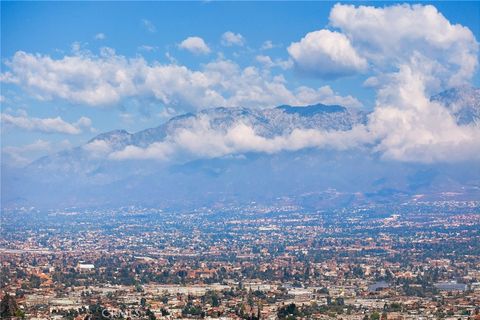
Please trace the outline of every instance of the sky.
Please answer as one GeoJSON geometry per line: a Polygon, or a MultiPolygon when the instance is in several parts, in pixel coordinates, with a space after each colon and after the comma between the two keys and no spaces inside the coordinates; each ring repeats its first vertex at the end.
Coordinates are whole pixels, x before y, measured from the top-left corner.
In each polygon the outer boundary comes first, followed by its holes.
{"type": "Polygon", "coordinates": [[[369,126],[361,133],[352,134],[352,140],[374,139],[377,150],[394,159],[430,161],[442,160],[451,145],[458,145],[467,159],[476,149],[477,129],[456,126],[424,98],[451,87],[466,85],[479,86],[478,57],[478,42],[480,30],[480,2],[426,2],[401,5],[394,2],[251,2],[212,2],[1,2],[1,64],[2,162],[23,165],[39,156],[84,143],[99,133],[116,129],[125,129],[131,132],[157,126],[175,115],[218,106],[235,107],[268,108],[280,105],[336,104],[373,111],[369,126]],[[434,145],[427,152],[417,140],[434,145]],[[404,100],[405,90],[413,102],[404,100]]]}

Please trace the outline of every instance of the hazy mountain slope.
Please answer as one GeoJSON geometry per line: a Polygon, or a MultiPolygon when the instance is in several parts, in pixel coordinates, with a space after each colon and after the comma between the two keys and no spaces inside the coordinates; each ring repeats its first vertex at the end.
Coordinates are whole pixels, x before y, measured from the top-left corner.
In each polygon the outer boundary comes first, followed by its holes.
{"type": "Polygon", "coordinates": [[[470,124],[474,122],[478,123],[480,120],[480,89],[471,87],[462,87],[460,88],[456,88],[450,89],[432,97],[432,101],[438,101],[450,109],[456,118],[458,123],[463,125],[466,124],[470,124]]]}
{"type": "MultiPolygon", "coordinates": [[[[380,160],[378,155],[367,150],[355,149],[340,151],[329,149],[305,149],[295,152],[282,152],[274,154],[247,153],[237,156],[169,162],[148,160],[134,160],[114,161],[102,154],[102,150],[108,145],[109,151],[122,150],[128,145],[146,147],[152,143],[162,141],[177,130],[188,127],[194,121],[206,117],[213,129],[223,132],[239,121],[252,127],[258,136],[273,137],[290,133],[295,129],[348,130],[358,124],[366,124],[369,114],[360,110],[334,106],[316,105],[304,107],[281,106],[273,109],[216,108],[175,117],[157,127],[134,133],[119,130],[103,133],[93,138],[84,145],[41,158],[21,170],[5,169],[2,175],[2,206],[32,205],[47,207],[142,204],[169,207],[195,207],[220,203],[238,203],[254,201],[276,202],[280,199],[311,207],[347,206],[353,204],[383,201],[402,201],[418,194],[440,195],[444,192],[456,192],[457,196],[469,199],[480,196],[480,165],[476,163],[462,163],[427,165],[380,160]]],[[[479,121],[479,89],[451,89],[431,98],[449,108],[461,124],[470,124],[479,121]]]]}
{"type": "Polygon", "coordinates": [[[221,107],[201,111],[197,114],[187,114],[175,117],[155,128],[150,128],[130,135],[125,131],[117,130],[99,135],[90,141],[103,140],[116,143],[114,144],[120,148],[128,144],[144,147],[154,142],[160,141],[178,128],[186,127],[191,120],[204,116],[211,120],[212,129],[225,130],[231,127],[233,123],[240,121],[253,127],[257,134],[267,137],[288,133],[297,128],[335,130],[350,130],[353,125],[366,122],[367,114],[360,110],[352,110],[338,106],[329,106],[318,104],[318,105],[298,107],[282,106],[272,109],[225,108],[221,107]]]}
{"type": "Polygon", "coordinates": [[[276,108],[259,110],[243,108],[214,108],[201,111],[197,114],[188,114],[175,117],[155,128],[151,128],[132,134],[124,130],[116,130],[100,134],[93,138],[84,145],[39,159],[28,166],[28,169],[35,171],[52,171],[52,177],[58,176],[63,177],[70,174],[79,175],[86,175],[90,180],[95,173],[101,173],[107,170],[109,174],[114,174],[119,164],[100,156],[91,156],[96,152],[90,148],[96,142],[103,142],[110,147],[112,151],[122,150],[129,145],[145,147],[152,143],[161,141],[168,135],[179,129],[188,127],[192,121],[202,117],[208,117],[213,130],[225,131],[235,123],[240,121],[254,128],[256,133],[266,138],[289,133],[295,128],[335,130],[350,130],[355,124],[366,123],[367,114],[359,110],[351,110],[338,106],[327,106],[319,104],[314,106],[299,107],[283,106],[276,108]]]}

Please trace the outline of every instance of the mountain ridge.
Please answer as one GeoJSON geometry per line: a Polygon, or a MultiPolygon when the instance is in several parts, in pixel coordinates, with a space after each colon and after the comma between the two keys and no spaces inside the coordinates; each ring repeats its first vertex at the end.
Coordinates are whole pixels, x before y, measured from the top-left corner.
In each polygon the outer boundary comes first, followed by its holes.
{"type": "MultiPolygon", "coordinates": [[[[40,205],[44,206],[124,204],[135,203],[172,207],[179,206],[200,206],[217,202],[274,201],[285,196],[300,205],[304,202],[310,206],[330,205],[349,205],[374,201],[398,201],[419,194],[435,194],[440,195],[444,192],[454,192],[466,198],[480,196],[480,166],[471,163],[467,165],[445,164],[434,165],[396,162],[380,159],[378,155],[361,149],[341,150],[310,148],[294,151],[283,151],[273,154],[246,152],[240,155],[191,159],[175,162],[148,160],[111,160],[105,152],[120,151],[129,146],[145,148],[205,119],[209,129],[225,134],[234,124],[242,123],[252,128],[259,137],[273,139],[279,136],[287,136],[297,129],[318,129],[335,132],[347,131],[359,124],[367,124],[369,112],[363,110],[317,104],[305,107],[285,105],[269,109],[231,108],[214,108],[177,116],[155,127],[130,133],[123,129],[114,130],[96,135],[85,144],[38,159],[20,170],[8,173],[3,179],[5,183],[3,190],[9,188],[8,194],[2,191],[2,205],[40,205]],[[335,190],[335,194],[341,194],[329,203],[322,197],[304,196],[310,194],[330,194],[328,190],[335,190]]],[[[476,112],[469,112],[470,118],[462,117],[466,110],[476,110],[478,88],[464,93],[459,90],[432,97],[433,101],[439,101],[457,115],[457,120],[462,126],[478,122],[476,112]],[[463,106],[455,101],[474,101],[463,106]]]]}
{"type": "MultiPolygon", "coordinates": [[[[130,134],[124,129],[117,129],[102,133],[90,139],[88,143],[98,140],[106,140],[107,137],[114,142],[120,140],[119,136],[136,146],[144,147],[165,137],[179,123],[202,116],[213,116],[213,128],[217,129],[222,126],[229,125],[234,121],[243,120],[257,128],[259,134],[271,137],[275,134],[282,134],[278,127],[285,126],[285,122],[295,121],[296,128],[320,128],[328,130],[345,130],[350,129],[356,124],[366,124],[368,116],[371,112],[353,108],[348,108],[338,105],[327,105],[319,103],[314,105],[299,106],[283,105],[269,109],[254,109],[242,107],[219,107],[201,110],[197,113],[187,113],[175,116],[156,127],[148,128],[130,134]],[[307,119],[320,115],[326,121],[302,121],[301,119],[307,119]],[[281,123],[272,126],[271,118],[277,118],[281,123]],[[334,118],[338,114],[347,115],[347,119],[334,118]],[[272,129],[274,133],[269,133],[267,129],[272,129]],[[295,115],[301,118],[295,120],[295,115]],[[111,139],[110,135],[117,138],[111,139]]],[[[480,89],[468,86],[453,88],[432,96],[431,101],[440,102],[452,113],[460,125],[466,125],[480,121],[480,89]]]]}
{"type": "MultiPolygon", "coordinates": [[[[99,141],[105,141],[116,151],[131,145],[144,148],[153,143],[161,141],[169,134],[179,128],[187,126],[189,121],[197,119],[207,115],[214,130],[227,130],[234,122],[242,121],[254,127],[258,134],[267,137],[271,137],[288,133],[297,128],[322,128],[328,130],[349,130],[356,124],[366,122],[367,112],[355,109],[351,110],[337,105],[316,104],[307,106],[293,106],[285,105],[270,109],[258,110],[241,107],[233,108],[220,107],[201,110],[197,114],[189,113],[176,116],[158,126],[130,133],[124,129],[117,129],[101,133],[87,141],[86,145],[99,141]]],[[[38,160],[44,161],[45,156],[38,160]]],[[[72,150],[79,150],[77,146],[72,150]]],[[[30,165],[35,165],[37,160],[30,165]]]]}

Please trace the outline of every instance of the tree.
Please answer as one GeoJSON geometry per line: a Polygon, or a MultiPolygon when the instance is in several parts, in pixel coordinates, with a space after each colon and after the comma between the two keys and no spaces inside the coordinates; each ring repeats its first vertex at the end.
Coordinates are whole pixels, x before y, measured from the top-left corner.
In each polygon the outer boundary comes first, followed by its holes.
{"type": "Polygon", "coordinates": [[[149,309],[146,311],[146,315],[147,315],[149,320],[156,320],[155,314],[149,309]]]}
{"type": "Polygon", "coordinates": [[[23,313],[18,307],[16,302],[14,298],[7,293],[3,298],[0,303],[0,318],[23,317],[23,313]]]}
{"type": "Polygon", "coordinates": [[[293,303],[290,304],[282,307],[278,310],[277,314],[278,318],[283,319],[284,319],[290,316],[294,316],[298,315],[298,310],[295,304],[293,303]]]}

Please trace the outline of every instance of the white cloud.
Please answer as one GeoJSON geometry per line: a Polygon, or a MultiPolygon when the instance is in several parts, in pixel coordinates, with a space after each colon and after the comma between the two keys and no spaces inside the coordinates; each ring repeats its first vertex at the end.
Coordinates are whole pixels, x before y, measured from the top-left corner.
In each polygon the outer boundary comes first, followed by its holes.
{"type": "Polygon", "coordinates": [[[275,47],[275,46],[271,40],[267,40],[266,42],[265,40],[260,48],[260,50],[269,50],[275,47]]]}
{"type": "Polygon", "coordinates": [[[155,99],[168,107],[182,111],[220,106],[269,107],[285,104],[303,104],[305,94],[298,95],[296,89],[289,89],[284,78],[280,76],[273,76],[268,72],[251,66],[244,68],[229,60],[218,60],[202,65],[201,70],[193,70],[175,63],[163,64],[156,62],[149,64],[142,58],[128,59],[104,48],[99,56],[90,53],[64,57],[60,60],[43,55],[36,55],[19,51],[7,63],[10,70],[2,75],[3,81],[17,84],[39,99],[46,100],[61,98],[73,103],[79,103],[94,106],[113,105],[127,98],[146,97],[155,99]]]}
{"type": "Polygon", "coordinates": [[[468,83],[473,75],[478,63],[478,43],[469,29],[459,25],[453,25],[431,5],[397,5],[380,8],[336,4],[332,10],[330,16],[330,24],[340,29],[351,41],[354,47],[361,52],[377,70],[377,74],[365,81],[365,85],[373,86],[378,89],[375,109],[370,118],[369,129],[377,141],[376,150],[387,158],[405,161],[433,162],[442,161],[451,161],[480,158],[480,127],[475,125],[463,126],[458,125],[450,113],[441,105],[429,100],[432,94],[450,87],[468,83]]]}
{"type": "Polygon", "coordinates": [[[388,69],[390,65],[408,63],[413,55],[421,55],[438,62],[439,66],[434,71],[439,78],[448,86],[455,86],[463,84],[471,78],[478,64],[478,44],[472,32],[467,28],[459,24],[453,25],[432,5],[396,5],[380,8],[336,4],[330,13],[330,24],[340,29],[352,42],[355,48],[361,51],[364,56],[378,67],[388,69]]]}
{"type": "Polygon", "coordinates": [[[50,143],[47,141],[39,139],[40,140],[35,141],[34,143],[19,147],[8,146],[3,149],[4,151],[9,152],[15,151],[16,152],[24,152],[50,150],[50,143]]]}
{"type": "Polygon", "coordinates": [[[144,29],[151,33],[155,33],[156,31],[156,26],[151,21],[146,19],[142,19],[141,22],[142,25],[144,29]]]}
{"type": "Polygon", "coordinates": [[[288,48],[288,52],[293,60],[298,70],[304,73],[314,75],[325,78],[334,78],[354,74],[360,72],[365,71],[368,65],[366,60],[358,54],[351,44],[349,39],[343,34],[323,29],[325,30],[310,32],[298,42],[292,43],[288,48]]]}
{"type": "Polygon", "coordinates": [[[109,157],[115,160],[140,159],[153,159],[165,161],[171,160],[177,157],[202,158],[211,158],[250,152],[276,153],[282,151],[293,151],[308,148],[333,148],[342,150],[361,146],[363,141],[369,140],[369,134],[361,127],[357,127],[350,131],[324,131],[312,129],[294,129],[288,134],[267,138],[257,134],[253,128],[247,124],[239,121],[224,130],[214,129],[211,124],[211,120],[205,115],[192,120],[189,127],[180,128],[169,134],[164,141],[154,143],[144,148],[129,146],[122,150],[111,153],[109,157]]]}
{"type": "Polygon", "coordinates": [[[232,46],[236,45],[238,46],[242,46],[245,44],[245,40],[243,36],[239,33],[236,34],[230,31],[226,31],[228,32],[223,33],[221,43],[222,41],[222,45],[227,46],[232,46]]]}
{"type": "Polygon", "coordinates": [[[257,55],[256,57],[256,61],[260,63],[266,68],[279,67],[284,70],[289,69],[293,66],[293,61],[289,59],[287,60],[276,59],[275,61],[272,60],[270,56],[264,55],[257,55]]]}
{"type": "Polygon", "coordinates": [[[379,91],[375,111],[371,114],[368,128],[377,141],[375,150],[379,152],[386,158],[404,161],[424,162],[426,163],[442,161],[456,161],[470,159],[480,159],[480,126],[474,124],[461,126],[457,124],[455,118],[439,103],[430,101],[429,97],[426,93],[425,79],[420,66],[406,64],[401,66],[399,71],[388,75],[388,80],[384,81],[379,91]]]}
{"type": "Polygon", "coordinates": [[[106,55],[106,51],[101,57],[82,54],[71,56],[66,56],[62,59],[56,60],[48,56],[36,55],[18,51],[7,65],[11,67],[11,73],[4,75],[4,81],[18,84],[23,87],[36,97],[42,100],[50,100],[54,98],[62,98],[74,103],[82,103],[92,105],[103,105],[119,102],[122,97],[136,93],[135,80],[134,76],[145,64],[143,60],[137,59],[129,61],[123,57],[112,55],[106,55]]]}
{"type": "Polygon", "coordinates": [[[100,158],[105,157],[112,151],[112,147],[109,144],[109,143],[103,140],[94,140],[83,146],[82,148],[89,153],[90,156],[100,158]]]}
{"type": "Polygon", "coordinates": [[[196,37],[189,37],[182,41],[179,45],[180,48],[187,50],[195,54],[207,54],[211,52],[210,48],[208,46],[202,38],[198,37],[194,36],[196,37]]]}
{"type": "MultiPolygon", "coordinates": [[[[364,86],[375,88],[377,92],[376,106],[365,129],[370,133],[374,150],[386,158],[404,161],[425,162],[452,161],[480,158],[480,128],[477,124],[459,126],[448,110],[439,104],[429,100],[431,95],[447,88],[468,83],[476,70],[478,63],[478,44],[470,29],[460,25],[453,25],[431,5],[396,5],[379,8],[369,6],[337,5],[331,11],[329,25],[340,31],[321,30],[309,33],[299,42],[292,44],[289,48],[289,52],[300,70],[323,77],[331,75],[345,75],[365,70],[370,64],[372,73],[364,82],[364,86]]],[[[312,89],[306,89],[305,93],[310,93],[312,89]]]]}
{"type": "Polygon", "coordinates": [[[88,47],[88,43],[83,43],[76,41],[71,44],[71,52],[75,55],[84,55],[89,54],[89,52],[87,48],[88,47]]]}
{"type": "Polygon", "coordinates": [[[339,105],[349,107],[358,108],[363,106],[361,102],[354,97],[350,95],[342,96],[332,90],[331,86],[324,86],[317,89],[313,89],[309,87],[303,86],[296,89],[296,95],[300,105],[307,105],[311,104],[320,103],[327,105],[339,105]]]}
{"type": "Polygon", "coordinates": [[[123,150],[114,152],[109,155],[109,158],[115,160],[121,160],[138,159],[145,160],[149,159],[162,160],[168,160],[173,153],[173,150],[171,145],[167,143],[160,142],[150,144],[147,148],[143,148],[131,145],[126,147],[123,150]]]}
{"type": "Polygon", "coordinates": [[[455,86],[463,84],[471,78],[478,64],[478,44],[472,32],[467,28],[459,24],[452,25],[433,5],[411,5],[407,4],[387,6],[382,8],[367,6],[358,6],[336,4],[330,12],[330,25],[340,29],[344,35],[349,38],[356,50],[360,51],[370,62],[385,70],[408,62],[414,54],[421,55],[438,62],[439,66],[433,70],[447,86],[455,86]]]}
{"type": "Polygon", "coordinates": [[[97,33],[94,38],[96,39],[94,40],[102,40],[106,39],[106,35],[103,33],[97,33]]]}
{"type": "Polygon", "coordinates": [[[38,139],[32,143],[24,145],[18,146],[6,146],[2,148],[2,164],[14,167],[23,167],[38,158],[45,155],[71,148],[72,146],[71,142],[66,139],[59,141],[52,142],[40,139],[38,139]]]}
{"type": "Polygon", "coordinates": [[[271,56],[261,55],[257,55],[255,59],[256,59],[257,62],[261,63],[264,67],[269,68],[273,67],[275,65],[273,61],[270,57],[271,56]]]}
{"type": "Polygon", "coordinates": [[[86,117],[81,117],[76,123],[69,123],[65,121],[60,117],[52,118],[40,118],[30,117],[26,114],[18,116],[2,113],[0,115],[1,123],[8,126],[12,126],[29,131],[35,131],[47,133],[59,133],[75,135],[81,133],[83,129],[91,129],[91,120],[86,117]]]}
{"type": "Polygon", "coordinates": [[[336,4],[331,11],[329,18],[331,27],[338,28],[340,32],[325,29],[308,33],[305,37],[298,42],[292,43],[288,50],[300,71],[324,77],[331,77],[347,75],[363,71],[368,67],[367,62],[374,66],[376,70],[393,71],[401,64],[408,63],[413,55],[421,55],[438,62],[438,66],[433,71],[433,77],[438,79],[437,88],[444,86],[456,86],[464,84],[471,78],[478,64],[478,44],[472,32],[467,28],[459,24],[453,25],[432,5],[394,5],[381,8],[369,6],[360,6],[336,4]]]}
{"type": "Polygon", "coordinates": [[[27,164],[34,158],[38,155],[47,153],[52,150],[50,142],[40,139],[28,145],[20,146],[7,146],[2,149],[2,153],[3,157],[2,162],[13,166],[21,167],[27,164]]]}

